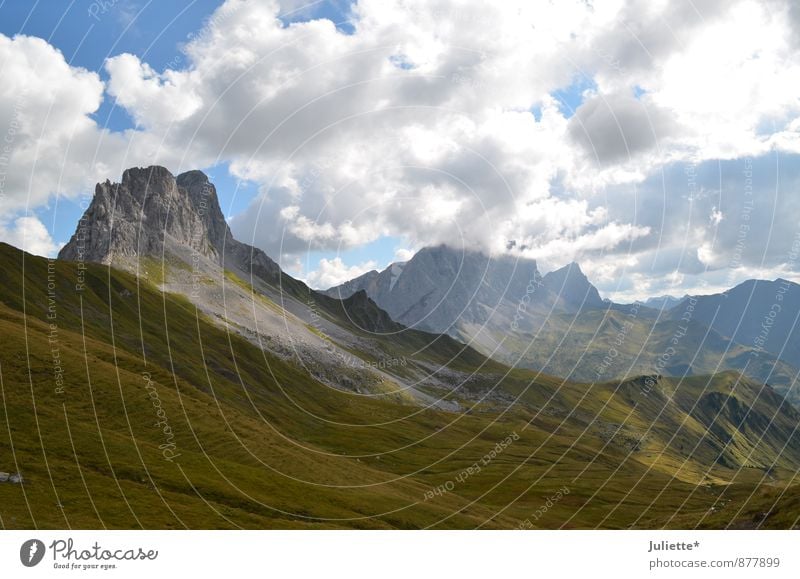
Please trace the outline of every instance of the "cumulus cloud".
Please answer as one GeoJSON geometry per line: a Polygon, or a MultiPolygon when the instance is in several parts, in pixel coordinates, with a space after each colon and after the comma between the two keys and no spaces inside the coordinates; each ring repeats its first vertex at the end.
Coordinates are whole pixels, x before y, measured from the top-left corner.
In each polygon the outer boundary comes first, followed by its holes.
{"type": "Polygon", "coordinates": [[[317,289],[327,289],[341,284],[376,268],[377,264],[373,261],[369,261],[353,266],[346,266],[340,257],[335,257],[331,260],[324,258],[319,261],[318,268],[308,273],[306,281],[310,287],[317,289]]]}
{"type": "MultiPolygon", "coordinates": [[[[348,249],[388,235],[407,239],[410,246],[447,242],[501,252],[509,249],[545,261],[588,260],[599,278],[608,279],[622,268],[656,267],[650,274],[693,276],[731,260],[726,254],[737,209],[697,190],[686,208],[685,184],[651,193],[660,173],[684,164],[800,151],[800,77],[795,8],[789,0],[696,0],[692,2],[589,2],[573,0],[555,3],[360,0],[349,9],[353,33],[346,33],[324,18],[286,24],[278,16],[292,10],[311,15],[302,2],[254,2],[227,0],[185,47],[185,69],[160,71],[132,53],[114,55],[106,62],[107,87],[92,73],[68,66],[61,55],[42,40],[0,38],[1,61],[20,68],[0,90],[0,120],[11,119],[15,95],[25,88],[37,97],[27,103],[25,126],[12,161],[21,169],[7,186],[6,205],[42,202],[50,193],[75,191],[89,181],[117,176],[126,164],[162,163],[176,170],[227,163],[235,177],[257,182],[260,191],[250,207],[230,221],[236,235],[289,262],[308,250],[348,249]],[[109,134],[91,120],[104,91],[136,121],[136,129],[109,134]],[[64,102],[52,118],[47,116],[53,102],[64,102]],[[574,108],[558,102],[571,91],[574,108]],[[649,189],[643,202],[638,188],[649,189]]],[[[346,266],[330,260],[312,274],[332,278],[346,266]]]]}
{"type": "Polygon", "coordinates": [[[624,246],[625,256],[614,252],[592,256],[583,269],[608,295],[626,296],[633,299],[666,293],[706,293],[727,288],[748,278],[785,278],[800,281],[800,229],[796,217],[800,209],[800,200],[796,193],[800,187],[800,156],[773,154],[758,157],[690,164],[678,163],[641,183],[635,190],[619,187],[610,189],[606,206],[610,214],[650,229],[651,234],[634,240],[624,246]],[[600,277],[591,277],[596,272],[600,277]]]}
{"type": "Polygon", "coordinates": [[[395,251],[395,261],[400,262],[405,262],[411,259],[415,253],[415,251],[405,248],[400,248],[395,251]]]}
{"type": "Polygon", "coordinates": [[[453,241],[501,252],[511,240],[540,254],[571,241],[569,254],[613,250],[631,239],[647,236],[647,229],[604,212],[589,213],[585,204],[556,201],[553,183],[557,180],[573,197],[584,199],[615,185],[640,183],[657,168],[680,160],[763,152],[794,139],[788,124],[773,134],[763,134],[764,119],[796,117],[791,82],[775,87],[770,97],[727,98],[718,90],[721,73],[729,90],[759,87],[780,66],[795,66],[787,21],[750,2],[702,2],[693,9],[639,2],[594,6],[578,1],[533,9],[526,3],[485,4],[363,1],[354,6],[355,33],[346,35],[325,19],[284,26],[276,17],[277,6],[230,0],[213,17],[208,29],[186,48],[193,66],[162,78],[128,54],[108,61],[116,97],[147,127],[171,123],[167,139],[184,148],[187,158],[217,156],[229,159],[236,175],[261,183],[261,193],[249,211],[232,219],[233,230],[275,254],[291,255],[310,248],[351,248],[387,235],[403,236],[419,244],[453,241]],[[576,75],[589,76],[595,84],[570,119],[551,95],[573,85],[576,75]],[[769,34],[740,40],[743,24],[757,20],[769,34]],[[168,100],[174,90],[184,118],[151,103],[168,100]],[[742,82],[729,74],[732,66],[753,72],[742,82]],[[565,220],[578,232],[552,225],[565,220]],[[728,141],[738,138],[735,152],[728,141]]]}
{"type": "MultiPolygon", "coordinates": [[[[237,176],[261,183],[261,193],[250,210],[232,220],[235,232],[277,255],[290,255],[310,248],[354,247],[386,235],[406,236],[415,242],[434,243],[456,239],[494,251],[507,243],[500,235],[517,206],[548,197],[551,178],[569,162],[571,144],[565,141],[566,121],[548,91],[571,81],[556,50],[567,47],[573,31],[592,18],[580,1],[533,12],[524,2],[514,7],[423,2],[400,4],[365,0],[354,6],[355,34],[345,35],[325,19],[284,26],[276,17],[276,5],[229,1],[213,16],[207,29],[186,47],[190,68],[160,75],[130,54],[109,59],[110,91],[150,133],[154,127],[167,126],[165,147],[182,148],[184,158],[226,158],[237,176]],[[540,17],[555,25],[542,34],[530,34],[531,23],[540,17]],[[504,45],[493,31],[503,29],[511,45],[504,45]],[[541,112],[538,121],[530,109],[536,105],[541,112]]],[[[510,228],[525,229],[527,224],[517,220],[510,228]]]]}
{"type": "Polygon", "coordinates": [[[37,255],[49,257],[54,256],[60,247],[53,240],[44,224],[37,218],[33,216],[17,217],[11,224],[0,223],[0,240],[30,253],[37,255]]]}
{"type": "Polygon", "coordinates": [[[569,121],[569,134],[584,150],[586,154],[595,159],[602,165],[632,159],[642,153],[651,151],[674,133],[677,127],[665,111],[656,106],[646,104],[644,100],[635,99],[633,95],[620,94],[592,95],[576,110],[576,114],[569,121]]]}
{"type": "Polygon", "coordinates": [[[0,70],[3,80],[0,84],[0,129],[2,136],[0,159],[0,210],[7,213],[44,205],[50,195],[57,192],[75,197],[92,183],[119,172],[117,166],[125,150],[125,139],[120,135],[110,133],[97,126],[90,116],[98,109],[103,98],[104,86],[97,74],[68,65],[62,54],[42,39],[25,36],[10,38],[0,34],[0,70]]]}
{"type": "Polygon", "coordinates": [[[107,88],[109,94],[115,98],[117,103],[134,113],[137,123],[147,128],[159,127],[173,123],[178,123],[188,118],[203,105],[199,96],[190,90],[184,90],[189,78],[185,75],[169,70],[160,75],[146,63],[140,62],[138,58],[129,54],[124,54],[108,59],[106,69],[111,79],[107,88]]]}

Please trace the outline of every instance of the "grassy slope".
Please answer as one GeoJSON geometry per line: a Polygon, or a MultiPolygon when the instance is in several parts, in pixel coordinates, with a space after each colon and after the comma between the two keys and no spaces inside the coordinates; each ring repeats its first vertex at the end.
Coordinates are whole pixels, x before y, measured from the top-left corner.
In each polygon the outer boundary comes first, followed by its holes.
{"type": "MultiPolygon", "coordinates": [[[[57,344],[65,379],[64,394],[55,392],[51,332],[47,324],[47,262],[0,245],[0,320],[3,412],[0,416],[0,470],[24,472],[25,485],[0,484],[0,522],[3,527],[112,527],[117,528],[316,527],[515,527],[527,519],[565,484],[571,491],[534,524],[538,526],[610,527],[708,524],[704,517],[722,491],[733,505],[762,490],[760,471],[744,472],[736,484],[695,486],[705,472],[718,482],[739,472],[717,465],[710,470],[705,455],[690,459],[680,473],[681,449],[663,443],[664,431],[633,453],[617,440],[603,438],[590,418],[601,412],[604,422],[633,420],[635,428],[646,428],[648,416],[630,413],[635,406],[612,385],[563,384],[550,378],[533,380],[533,373],[514,369],[498,386],[497,374],[475,388],[500,388],[524,402],[502,411],[450,414],[388,403],[333,390],[314,381],[293,365],[270,356],[198,316],[193,306],[178,296],[164,294],[126,274],[89,265],[84,292],[75,292],[76,264],[55,263],[57,344]],[[157,445],[165,443],[142,373],[149,372],[181,454],[174,462],[165,461],[157,445]],[[448,493],[424,500],[431,487],[452,481],[513,431],[520,439],[448,493]]],[[[769,518],[785,526],[793,515],[781,512],[781,518],[769,518]]],[[[697,385],[688,385],[687,399],[698,398],[697,385]]],[[[683,444],[696,440],[689,431],[683,444]]]]}
{"type": "Polygon", "coordinates": [[[574,380],[588,381],[623,376],[631,376],[658,372],[680,377],[688,370],[690,375],[712,374],[727,369],[741,370],[755,379],[770,383],[796,405],[800,404],[800,390],[793,385],[797,379],[797,370],[768,353],[753,354],[752,349],[730,341],[697,322],[688,325],[665,317],[657,322],[651,311],[642,308],[636,316],[631,316],[628,311],[608,310],[591,310],[576,316],[569,314],[555,314],[550,317],[531,346],[531,335],[515,334],[503,336],[509,360],[525,367],[540,368],[553,375],[572,376],[574,380]],[[611,345],[617,351],[609,356],[611,345]]]}

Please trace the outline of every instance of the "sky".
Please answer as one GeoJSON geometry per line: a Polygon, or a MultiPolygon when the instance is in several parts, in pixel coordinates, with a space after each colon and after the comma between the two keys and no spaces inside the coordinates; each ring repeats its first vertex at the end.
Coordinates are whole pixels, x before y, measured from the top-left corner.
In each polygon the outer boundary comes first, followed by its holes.
{"type": "Polygon", "coordinates": [[[666,294],[678,296],[724,290],[747,278],[800,278],[800,6],[790,0],[594,0],[474,2],[465,0],[259,1],[38,0],[0,3],[0,239],[41,255],[54,255],[69,238],[98,181],[118,180],[126,167],[160,164],[177,173],[199,167],[216,183],[222,207],[236,238],[262,248],[292,274],[321,289],[412,256],[421,247],[438,243],[537,260],[543,273],[575,260],[605,297],[622,301],[666,294]]]}

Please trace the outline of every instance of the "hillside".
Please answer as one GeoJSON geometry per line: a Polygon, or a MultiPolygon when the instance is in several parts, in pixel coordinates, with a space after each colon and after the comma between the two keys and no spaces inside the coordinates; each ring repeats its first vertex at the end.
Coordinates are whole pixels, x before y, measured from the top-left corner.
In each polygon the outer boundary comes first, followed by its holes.
{"type": "MultiPolygon", "coordinates": [[[[777,493],[800,465],[800,446],[790,429],[799,417],[768,389],[733,375],[677,383],[661,378],[644,398],[645,382],[576,385],[518,370],[478,374],[454,392],[463,411],[452,412],[333,388],[313,378],[301,365],[260,348],[240,334],[228,331],[178,294],[164,293],[151,281],[104,266],[49,262],[2,244],[0,262],[6,274],[0,281],[0,317],[5,345],[0,359],[4,410],[1,426],[4,469],[23,472],[24,485],[0,484],[2,525],[11,528],[149,528],[502,527],[523,527],[541,505],[565,486],[570,492],[533,527],[644,527],[706,525],[709,508],[723,497],[732,520],[713,519],[713,526],[749,524],[734,515],[753,493],[777,493]],[[168,421],[170,436],[156,423],[168,421]],[[498,442],[511,440],[498,454],[498,442]]],[[[783,512],[775,525],[786,526],[792,516],[783,512]]]]}
{"type": "MultiPolygon", "coordinates": [[[[770,280],[748,280],[723,293],[695,297],[694,318],[732,340],[760,352],[766,352],[790,364],[796,364],[800,357],[800,330],[797,325],[800,314],[800,285],[783,279],[770,280]]],[[[685,304],[683,300],[678,309],[685,304]]]]}

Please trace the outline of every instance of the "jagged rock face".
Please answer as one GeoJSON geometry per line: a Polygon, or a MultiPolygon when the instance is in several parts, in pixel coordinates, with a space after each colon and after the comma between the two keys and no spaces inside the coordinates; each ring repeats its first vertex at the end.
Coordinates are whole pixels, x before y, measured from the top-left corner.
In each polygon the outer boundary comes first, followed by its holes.
{"type": "Polygon", "coordinates": [[[325,292],[328,296],[345,298],[362,289],[396,320],[405,325],[458,336],[466,325],[491,327],[506,332],[512,324],[533,322],[536,316],[545,317],[552,311],[573,313],[588,308],[604,308],[605,304],[597,291],[575,263],[543,276],[539,273],[535,261],[504,256],[492,258],[479,252],[458,250],[445,246],[423,248],[409,262],[393,264],[380,273],[372,271],[325,292]]]}
{"type": "Polygon", "coordinates": [[[225,241],[233,238],[219,208],[215,188],[200,171],[194,171],[180,175],[177,180],[166,168],[154,166],[146,168],[132,168],[125,171],[120,183],[105,182],[97,184],[92,202],[80,221],[76,232],[59,254],[60,259],[110,263],[116,258],[138,256],[160,256],[171,242],[219,262],[225,241]]]}
{"type": "Polygon", "coordinates": [[[218,264],[248,272],[270,282],[276,280],[281,274],[280,267],[262,251],[237,241],[233,237],[219,205],[216,188],[201,171],[193,170],[174,177],[166,168],[156,166],[145,168],[132,168],[125,171],[120,183],[107,182],[96,185],[94,198],[78,225],[76,232],[60,252],[59,259],[113,264],[124,267],[137,257],[148,256],[159,258],[168,254],[190,262],[187,251],[200,255],[218,264]]]}
{"type": "Polygon", "coordinates": [[[370,272],[324,293],[332,297],[345,298],[362,289],[395,320],[405,325],[431,331],[458,335],[458,326],[465,324],[483,324],[497,314],[507,327],[504,310],[514,309],[518,303],[541,278],[534,261],[507,257],[491,258],[479,252],[459,250],[444,246],[422,248],[409,262],[392,264],[382,272],[370,272]]]}
{"type": "Polygon", "coordinates": [[[573,262],[562,268],[546,274],[542,280],[544,286],[548,291],[550,303],[555,305],[557,309],[571,313],[580,311],[585,308],[602,308],[604,303],[597,290],[590,282],[580,268],[578,264],[573,262]]]}
{"type": "Polygon", "coordinates": [[[222,253],[226,244],[232,241],[232,235],[219,205],[215,186],[210,182],[205,174],[198,170],[194,170],[178,175],[176,182],[177,186],[185,190],[192,208],[202,224],[201,231],[208,241],[218,254],[222,253]]]}
{"type": "Polygon", "coordinates": [[[400,272],[389,270],[392,298],[409,295],[410,299],[400,299],[397,308],[402,310],[400,321],[415,322],[422,319],[429,329],[436,331],[449,331],[451,327],[460,323],[482,324],[491,319],[506,305],[515,305],[526,293],[526,286],[540,277],[534,260],[517,260],[507,257],[491,258],[481,253],[455,251],[444,246],[421,250],[400,272]]]}

